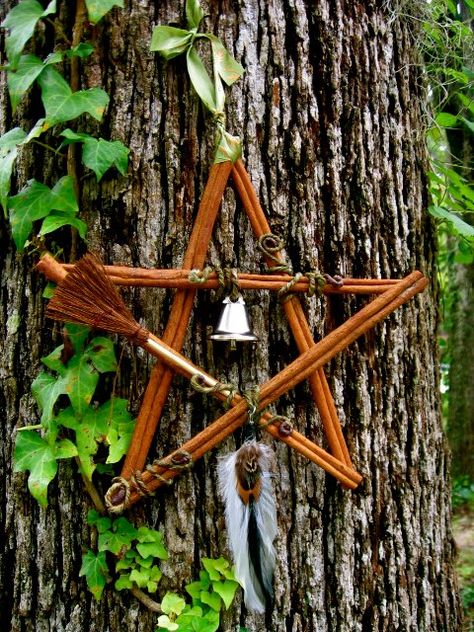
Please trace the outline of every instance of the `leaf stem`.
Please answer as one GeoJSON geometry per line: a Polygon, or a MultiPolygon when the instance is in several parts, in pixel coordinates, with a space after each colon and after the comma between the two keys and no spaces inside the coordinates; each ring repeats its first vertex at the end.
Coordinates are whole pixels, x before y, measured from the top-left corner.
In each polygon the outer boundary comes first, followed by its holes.
{"type": "Polygon", "coordinates": [[[82,477],[86,490],[90,497],[93,503],[96,510],[103,515],[107,514],[106,508],[99,493],[96,488],[92,481],[87,478],[83,471],[82,467],[82,463],[80,457],[76,456],[75,459],[82,477]]]}
{"type": "Polygon", "coordinates": [[[131,593],[144,605],[150,610],[154,612],[161,613],[162,611],[160,604],[147,595],[140,589],[134,586],[130,590],[131,593]]]}
{"type": "Polygon", "coordinates": [[[43,426],[40,422],[40,424],[37,424],[25,426],[17,428],[17,430],[18,432],[30,430],[38,430],[43,428],[43,426]]]}
{"type": "Polygon", "coordinates": [[[59,150],[47,144],[37,140],[38,139],[32,139],[31,142],[43,147],[44,148],[49,150],[60,156],[65,156],[59,150]]]}

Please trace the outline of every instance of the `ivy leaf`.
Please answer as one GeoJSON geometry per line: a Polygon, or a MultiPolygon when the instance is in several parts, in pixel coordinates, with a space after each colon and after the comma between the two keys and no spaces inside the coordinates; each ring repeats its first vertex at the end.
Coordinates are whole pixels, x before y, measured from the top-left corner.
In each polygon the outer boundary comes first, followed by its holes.
{"type": "Polygon", "coordinates": [[[195,49],[191,46],[187,53],[187,67],[191,82],[196,92],[206,108],[210,110],[211,113],[215,113],[217,109],[215,88],[210,78],[204,65],[195,49]]]}
{"type": "Polygon", "coordinates": [[[14,472],[20,472],[29,471],[28,484],[29,491],[42,507],[47,507],[47,488],[51,480],[55,477],[57,470],[57,466],[56,457],[52,448],[37,432],[26,430],[18,433],[16,438],[14,458],[14,472]]]}
{"type": "Polygon", "coordinates": [[[198,0],[186,0],[186,16],[187,24],[189,29],[197,29],[205,14],[200,5],[198,0]]]}
{"type": "Polygon", "coordinates": [[[68,439],[62,439],[55,444],[56,450],[56,459],[61,459],[70,458],[74,457],[78,455],[77,447],[68,439]]]}
{"type": "Polygon", "coordinates": [[[100,407],[100,412],[107,416],[109,423],[109,430],[103,440],[109,445],[109,454],[105,463],[117,463],[127,452],[134,429],[135,424],[134,420],[127,409],[128,402],[124,399],[118,398],[111,398],[100,407]]]}
{"type": "Polygon", "coordinates": [[[7,208],[7,201],[10,190],[11,176],[18,151],[17,146],[23,142],[26,136],[26,132],[17,126],[0,137],[0,202],[6,214],[7,208]]]}
{"type": "Polygon", "coordinates": [[[214,164],[230,161],[234,163],[240,158],[242,151],[240,137],[234,136],[223,130],[219,136],[217,147],[214,158],[214,164]]]}
{"type": "Polygon", "coordinates": [[[70,176],[64,176],[56,183],[52,190],[54,198],[53,201],[53,209],[66,212],[74,215],[79,210],[74,187],[74,179],[70,176]]]}
{"type": "Polygon", "coordinates": [[[171,620],[165,613],[164,615],[160,615],[158,618],[158,623],[159,629],[162,629],[167,630],[171,632],[175,631],[179,629],[179,625],[176,623],[171,621],[171,620]]]}
{"type": "Polygon", "coordinates": [[[243,75],[245,69],[236,61],[225,47],[219,38],[211,34],[206,34],[206,37],[210,40],[212,52],[214,68],[216,72],[229,87],[231,85],[243,75]]]}
{"type": "Polygon", "coordinates": [[[45,118],[40,118],[35,124],[26,137],[22,141],[19,145],[24,145],[28,143],[33,139],[37,138],[47,129],[47,125],[45,125],[45,118]]]}
{"type": "Polygon", "coordinates": [[[53,416],[53,409],[58,397],[66,392],[66,384],[62,377],[59,379],[45,372],[41,372],[33,382],[31,388],[33,395],[39,406],[42,411],[41,423],[47,427],[53,416]]]}
{"type": "Polygon", "coordinates": [[[97,139],[91,138],[84,141],[82,156],[82,162],[94,172],[98,181],[100,181],[105,172],[114,165],[122,175],[125,175],[128,167],[128,161],[129,149],[119,141],[107,141],[102,138],[97,139]]]}
{"type": "Polygon", "coordinates": [[[206,591],[202,591],[200,595],[200,601],[205,604],[209,606],[218,613],[221,608],[221,599],[219,595],[214,592],[211,593],[206,591]]]}
{"type": "Polygon", "coordinates": [[[441,207],[432,205],[428,207],[430,214],[437,218],[447,221],[452,226],[455,231],[464,237],[469,240],[474,240],[474,227],[466,222],[457,215],[441,207]]]}
{"type": "Polygon", "coordinates": [[[183,53],[188,47],[192,41],[193,33],[187,30],[168,26],[158,26],[153,29],[150,47],[151,51],[159,52],[165,59],[169,60],[183,53]]]}
{"type": "Polygon", "coordinates": [[[177,615],[181,614],[184,609],[186,605],[185,600],[175,593],[171,592],[167,592],[163,598],[161,604],[161,608],[164,614],[168,614],[173,613],[177,615]]]}
{"type": "Polygon", "coordinates": [[[130,580],[136,584],[140,588],[146,588],[147,584],[150,580],[150,574],[148,569],[143,568],[139,569],[135,568],[131,572],[129,576],[130,580]]]}
{"type": "Polygon", "coordinates": [[[20,56],[16,71],[7,73],[7,82],[10,96],[10,100],[13,112],[15,112],[16,108],[23,96],[39,75],[44,69],[43,61],[34,55],[29,54],[20,56]]]}
{"type": "Polygon", "coordinates": [[[133,583],[134,582],[130,581],[129,574],[121,574],[119,578],[116,581],[114,585],[116,590],[120,591],[120,590],[133,588],[133,583]]]}
{"type": "Polygon", "coordinates": [[[464,117],[460,117],[463,122],[468,128],[470,131],[474,133],[474,122],[469,120],[464,117]]]}
{"type": "MultiPolygon", "coordinates": [[[[104,436],[106,432],[106,424],[102,418],[96,414],[98,412],[92,408],[90,406],[85,407],[81,421],[75,423],[76,444],[78,449],[78,455],[81,462],[81,472],[91,481],[95,466],[92,458],[96,453],[98,449],[98,444],[103,441],[104,436]]],[[[66,425],[67,421],[61,415],[58,420],[62,425],[66,425]]],[[[97,378],[98,380],[98,374],[94,371],[97,378]]]]}
{"type": "Polygon", "coordinates": [[[87,326],[78,324],[68,323],[64,326],[65,334],[72,345],[75,354],[82,354],[85,344],[90,332],[90,330],[87,326]]]}
{"type": "Polygon", "coordinates": [[[87,231],[87,224],[78,218],[72,217],[68,214],[52,213],[43,220],[39,233],[42,236],[55,231],[64,226],[69,225],[77,229],[78,233],[82,239],[84,239],[87,231]]]}
{"type": "Polygon", "coordinates": [[[51,210],[53,203],[53,196],[50,189],[47,186],[33,179],[28,181],[25,187],[15,196],[9,198],[8,203],[10,210],[10,221],[13,238],[16,246],[19,251],[23,250],[25,244],[33,228],[33,222],[46,216],[51,210]]]}
{"type": "Polygon", "coordinates": [[[94,50],[94,46],[88,42],[82,42],[77,45],[66,51],[66,55],[68,58],[77,57],[82,58],[86,58],[92,54],[94,50]]]}
{"type": "Polygon", "coordinates": [[[87,518],[87,523],[92,526],[96,527],[99,534],[104,532],[111,528],[112,520],[107,516],[102,516],[96,509],[92,509],[88,511],[87,518]]]}
{"type": "Polygon", "coordinates": [[[226,609],[228,609],[232,603],[237,589],[239,585],[236,581],[228,580],[222,582],[212,582],[212,585],[215,592],[221,597],[226,609]]]}
{"type": "Polygon", "coordinates": [[[447,112],[439,112],[435,118],[435,123],[442,127],[455,127],[458,123],[458,118],[454,115],[447,112]]]}
{"type": "Polygon", "coordinates": [[[186,591],[193,599],[198,600],[200,599],[200,595],[203,588],[203,584],[199,581],[195,581],[197,582],[192,582],[186,585],[185,588],[186,591]]]}
{"type": "Polygon", "coordinates": [[[8,203],[10,210],[10,221],[14,240],[18,250],[22,250],[33,228],[33,222],[47,216],[52,209],[73,213],[77,212],[78,208],[74,191],[73,180],[71,176],[63,176],[51,190],[45,185],[34,180],[30,180],[24,188],[15,196],[9,198],[8,203]]]}
{"type": "Polygon", "coordinates": [[[107,531],[100,534],[98,544],[99,551],[109,550],[116,555],[123,547],[129,549],[132,541],[137,538],[137,529],[127,520],[123,516],[113,521],[112,530],[107,531]]]}
{"type": "Polygon", "coordinates": [[[75,413],[78,415],[83,415],[88,407],[90,403],[99,379],[99,375],[86,356],[82,355],[74,355],[68,363],[63,379],[66,387],[65,391],[69,398],[75,413]]]}
{"type": "Polygon", "coordinates": [[[90,22],[93,24],[95,24],[107,13],[115,6],[122,8],[125,6],[123,0],[86,0],[86,5],[90,22]]]}
{"type": "Polygon", "coordinates": [[[168,560],[168,553],[163,543],[163,536],[161,532],[147,528],[142,526],[138,529],[137,538],[139,542],[136,546],[137,551],[139,552],[142,558],[146,558],[151,555],[163,560],[168,560]]]}
{"type": "Polygon", "coordinates": [[[12,69],[16,69],[20,54],[24,46],[33,34],[38,20],[56,11],[56,4],[55,0],[49,3],[46,9],[36,0],[22,0],[19,4],[14,7],[7,15],[1,26],[5,28],[9,29],[9,34],[6,38],[6,53],[12,69]]]}
{"type": "Polygon", "coordinates": [[[101,121],[105,108],[110,100],[106,92],[99,88],[93,88],[86,90],[80,90],[73,93],[69,85],[58,71],[49,66],[40,75],[38,79],[42,93],[42,99],[46,114],[46,119],[49,125],[74,119],[84,113],[88,113],[95,119],[101,121]]]}
{"type": "Polygon", "coordinates": [[[105,552],[100,552],[96,555],[90,550],[83,556],[81,568],[79,572],[79,576],[85,576],[88,588],[98,602],[100,599],[108,577],[108,569],[105,552]]]}
{"type": "Polygon", "coordinates": [[[86,348],[85,351],[90,360],[99,373],[110,372],[115,372],[117,369],[117,363],[115,353],[114,344],[110,338],[102,337],[94,337],[86,348]]]}
{"type": "Polygon", "coordinates": [[[60,134],[67,139],[62,143],[62,146],[75,142],[83,142],[82,161],[84,165],[94,171],[98,182],[107,170],[113,166],[124,176],[128,167],[128,157],[130,150],[119,141],[107,141],[101,138],[96,139],[89,135],[84,133],[77,133],[67,128],[60,134]]]}
{"type": "Polygon", "coordinates": [[[218,561],[210,558],[202,558],[201,562],[208,574],[211,581],[219,581],[221,577],[219,572],[216,567],[216,561],[218,564],[218,561]]]}

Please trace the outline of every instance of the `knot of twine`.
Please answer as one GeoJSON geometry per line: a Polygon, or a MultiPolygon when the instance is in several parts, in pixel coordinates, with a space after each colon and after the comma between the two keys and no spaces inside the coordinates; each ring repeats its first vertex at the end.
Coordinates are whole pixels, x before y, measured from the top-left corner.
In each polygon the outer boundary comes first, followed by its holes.
{"type": "Polygon", "coordinates": [[[293,424],[287,416],[276,414],[271,417],[266,421],[260,424],[260,428],[265,428],[269,425],[278,424],[278,432],[282,437],[286,437],[290,435],[293,431],[293,424]]]}
{"type": "Polygon", "coordinates": [[[269,272],[283,272],[292,275],[292,278],[283,286],[278,291],[278,297],[280,301],[284,302],[292,298],[293,294],[293,288],[305,275],[308,279],[308,296],[313,297],[314,295],[321,296],[326,283],[338,288],[342,287],[343,283],[342,277],[338,275],[332,276],[328,274],[317,271],[299,272],[293,274],[289,265],[283,262],[277,254],[286,247],[284,241],[278,236],[272,233],[268,233],[261,236],[258,241],[258,248],[265,256],[278,264],[268,268],[269,272]]]}
{"type": "Polygon", "coordinates": [[[208,266],[203,269],[192,269],[188,275],[188,279],[193,283],[201,284],[209,280],[211,274],[215,271],[218,280],[220,293],[228,296],[232,302],[236,302],[239,298],[240,292],[238,277],[238,272],[236,268],[223,267],[217,266],[208,266]]]}
{"type": "Polygon", "coordinates": [[[248,419],[247,423],[253,426],[257,426],[263,411],[258,411],[260,396],[260,390],[259,386],[255,385],[243,391],[242,395],[245,400],[247,404],[248,410],[248,419]]]}
{"type": "Polygon", "coordinates": [[[190,382],[191,386],[198,392],[205,394],[220,393],[226,396],[225,403],[225,408],[230,408],[233,399],[238,390],[234,385],[230,383],[216,382],[214,385],[210,386],[205,383],[202,375],[198,373],[191,377],[190,382]]]}
{"type": "MultiPolygon", "coordinates": [[[[105,496],[105,502],[108,512],[115,514],[122,513],[129,505],[131,492],[135,491],[141,496],[152,496],[155,492],[151,490],[143,480],[141,471],[137,471],[131,475],[129,480],[120,476],[113,479],[112,484],[105,496]]],[[[171,470],[181,471],[192,468],[193,463],[191,454],[183,450],[179,450],[169,459],[157,459],[150,465],[146,468],[153,478],[168,486],[172,484],[172,479],[168,479],[160,473],[156,471],[157,467],[170,471],[171,470]]]]}

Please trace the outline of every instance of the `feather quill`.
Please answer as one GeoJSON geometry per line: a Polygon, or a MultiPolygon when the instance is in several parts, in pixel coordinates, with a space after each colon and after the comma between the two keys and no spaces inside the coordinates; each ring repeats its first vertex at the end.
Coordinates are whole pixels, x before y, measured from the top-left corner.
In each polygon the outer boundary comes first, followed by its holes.
{"type": "Polygon", "coordinates": [[[244,600],[247,608],[263,614],[274,598],[272,585],[275,562],[275,554],[273,543],[277,533],[276,509],[271,480],[274,455],[269,447],[254,440],[244,443],[240,449],[221,459],[218,465],[218,474],[219,492],[224,502],[229,544],[234,560],[236,577],[244,590],[244,600]]]}

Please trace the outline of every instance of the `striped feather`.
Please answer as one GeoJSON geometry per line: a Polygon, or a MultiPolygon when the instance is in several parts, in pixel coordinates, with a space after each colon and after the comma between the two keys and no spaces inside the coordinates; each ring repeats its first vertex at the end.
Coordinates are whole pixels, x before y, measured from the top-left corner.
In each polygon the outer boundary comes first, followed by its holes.
{"type": "Polygon", "coordinates": [[[277,533],[276,510],[271,480],[271,472],[274,456],[272,450],[265,445],[254,441],[248,441],[239,450],[221,459],[218,465],[219,492],[224,502],[229,544],[234,560],[236,577],[244,590],[244,600],[247,608],[263,614],[273,598],[272,586],[275,563],[275,554],[273,543],[277,533]],[[249,465],[242,468],[242,463],[249,465]]]}

